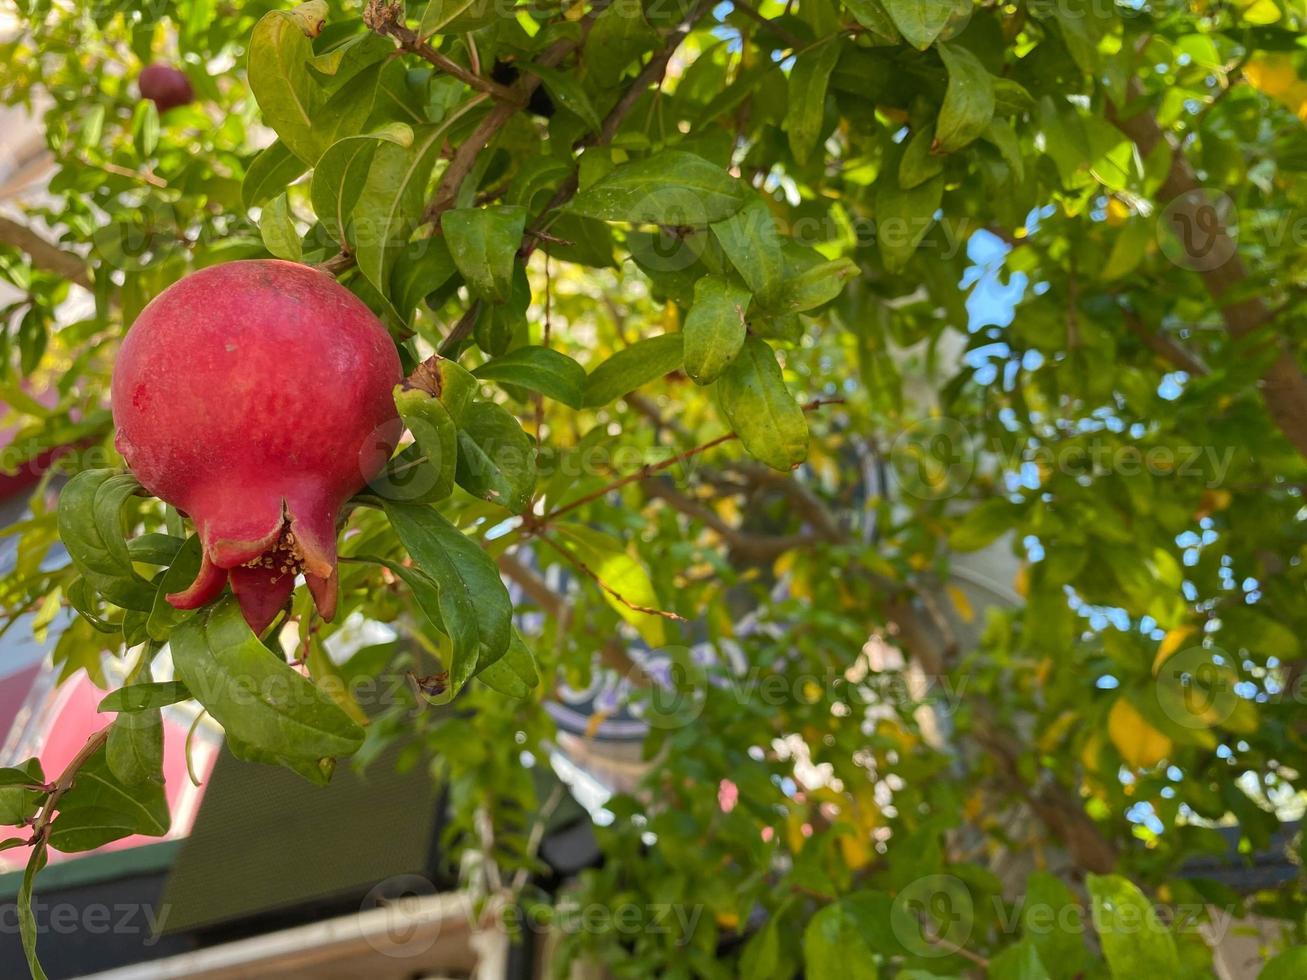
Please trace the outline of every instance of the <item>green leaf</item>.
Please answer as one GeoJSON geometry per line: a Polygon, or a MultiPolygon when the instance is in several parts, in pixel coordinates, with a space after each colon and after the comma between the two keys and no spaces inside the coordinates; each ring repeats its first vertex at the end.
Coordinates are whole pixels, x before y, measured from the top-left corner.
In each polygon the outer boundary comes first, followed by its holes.
{"type": "Polygon", "coordinates": [[[809,437],[806,415],[785,386],[780,366],[772,349],[765,341],[752,337],[746,340],[740,355],[721,375],[716,386],[723,413],[750,454],[775,469],[787,471],[806,459],[809,437]]]}
{"type": "Polygon", "coordinates": [[[582,408],[586,379],[585,371],[576,361],[557,351],[541,346],[529,345],[516,348],[481,365],[473,373],[477,379],[518,386],[545,395],[573,408],[582,408]]]}
{"type": "Polygon", "coordinates": [[[330,757],[319,759],[308,759],[282,756],[270,751],[252,746],[226,732],[224,738],[224,744],[234,757],[240,761],[266,765],[281,765],[295,772],[314,785],[323,786],[328,785],[335,768],[335,759],[330,757]]]}
{"type": "Polygon", "coordinates": [[[396,258],[391,276],[390,292],[393,304],[402,317],[407,317],[429,295],[442,287],[455,273],[456,269],[447,245],[441,236],[420,237],[412,243],[396,258]]]}
{"type": "Polygon", "coordinates": [[[1035,872],[1026,881],[1026,896],[1022,908],[1022,932],[1035,946],[1042,963],[1048,964],[1058,980],[1069,980],[1084,971],[1088,957],[1080,922],[1080,903],[1070,888],[1054,875],[1044,872],[1035,872]]]}
{"type": "Polygon", "coordinates": [[[718,166],[694,154],[680,150],[662,150],[649,157],[620,165],[576,195],[568,206],[569,212],[597,219],[682,227],[702,226],[725,219],[740,209],[746,197],[739,182],[718,166]]]}
{"type": "Polygon", "coordinates": [[[503,656],[475,675],[489,687],[507,696],[519,699],[527,697],[540,681],[534,659],[520,635],[514,630],[510,644],[503,656]]]}
{"type": "Polygon", "coordinates": [[[987,975],[992,980],[1051,980],[1031,939],[1027,938],[1004,950],[991,960],[987,975]]]}
{"type": "Polygon", "coordinates": [[[120,713],[110,727],[106,747],[106,762],[113,776],[125,786],[134,787],[146,782],[163,783],[163,733],[162,718],[159,709],[120,713]]]}
{"type": "Polygon", "coordinates": [[[424,39],[434,34],[456,34],[479,29],[493,23],[498,13],[493,0],[428,0],[420,19],[419,34],[424,39]]]}
{"type": "Polygon", "coordinates": [[[696,283],[693,304],[684,321],[684,364],[686,372],[698,385],[711,384],[738,355],[744,343],[747,330],[745,315],[752,297],[749,291],[717,276],[704,276],[696,283]]]}
{"type": "Polygon", "coordinates": [[[910,189],[901,189],[895,180],[883,178],[877,181],[875,194],[876,236],[878,246],[887,271],[900,271],[915,252],[918,245],[934,222],[934,215],[941,202],[944,183],[944,176],[938,176],[910,189]]]}
{"type": "Polygon", "coordinates": [[[867,30],[873,38],[888,44],[896,43],[900,38],[900,33],[881,0],[842,0],[859,24],[867,30]]]}
{"type": "Polygon", "coordinates": [[[680,368],[683,363],[683,334],[669,333],[644,339],[616,353],[590,372],[586,383],[584,403],[587,408],[605,405],[641,386],[680,368]]]}
{"type": "MultiPolygon", "coordinates": [[[[475,606],[470,595],[457,577],[443,586],[427,572],[382,559],[377,559],[409,586],[423,612],[431,624],[450,639],[451,651],[445,664],[447,675],[444,691],[430,699],[435,704],[449,703],[475,671],[480,655],[480,633],[475,606]]],[[[443,567],[437,560],[431,567],[443,567]]]]}
{"type": "Polygon", "coordinates": [[[811,310],[835,299],[843,290],[845,283],[859,274],[858,266],[850,259],[841,258],[811,266],[796,275],[788,275],[766,309],[769,314],[780,316],[811,310]]]}
{"type": "Polygon", "coordinates": [[[1258,980],[1298,980],[1307,975],[1307,947],[1301,946],[1284,951],[1267,962],[1259,975],[1258,980]]]}
{"type": "Polygon", "coordinates": [[[137,712],[153,710],[164,707],[189,699],[191,695],[185,685],[177,681],[148,682],[129,685],[112,692],[103,698],[97,708],[98,712],[137,712]]]}
{"type": "Polygon", "coordinates": [[[308,169],[308,164],[289,149],[279,138],[258,154],[247,168],[241,187],[242,206],[246,208],[260,206],[283,192],[308,169]]]}
{"type": "Polygon", "coordinates": [[[877,980],[876,950],[869,946],[858,917],[845,903],[837,902],[825,907],[813,916],[805,930],[803,940],[805,977],[816,980],[877,980]]]}
{"type": "Polygon", "coordinates": [[[421,464],[411,461],[423,468],[423,501],[442,500],[452,494],[457,464],[458,437],[455,424],[447,408],[441,400],[420,389],[397,386],[394,397],[398,412],[414,438],[420,453],[421,464]]]}
{"type": "Polygon", "coordinates": [[[936,124],[935,138],[938,149],[944,152],[953,152],[970,143],[984,133],[994,115],[995,107],[995,95],[991,76],[973,53],[958,45],[943,43],[937,49],[948,71],[949,78],[945,96],[936,124]]]}
{"type": "Polygon", "coordinates": [[[884,0],[888,14],[905,39],[919,50],[926,50],[933,43],[953,17],[969,8],[969,0],[964,7],[962,0],[884,0]]]}
{"type": "Polygon", "coordinates": [[[274,257],[292,261],[299,261],[302,255],[302,242],[289,211],[287,198],[285,194],[275,198],[264,207],[259,222],[260,233],[265,246],[274,257]]]}
{"type": "Polygon", "coordinates": [[[806,50],[797,56],[789,77],[787,108],[784,127],[787,131],[790,149],[800,167],[805,164],[817,142],[823,125],[825,103],[829,78],[842,50],[842,45],[832,38],[814,48],[806,50]]]}
{"type": "Polygon", "coordinates": [[[156,578],[158,582],[149,616],[146,623],[146,630],[151,639],[162,642],[166,640],[177,625],[194,614],[194,610],[182,610],[174,608],[167,600],[167,596],[185,590],[195,579],[202,565],[202,543],[197,535],[192,535],[183,545],[167,570],[156,578]]]}
{"type": "Polygon", "coordinates": [[[82,471],[73,477],[61,491],[58,518],[59,534],[75,566],[88,586],[122,608],[148,611],[153,604],[154,588],[132,569],[131,558],[123,537],[122,506],[129,497],[139,491],[139,485],[131,476],[104,469],[82,471]]]}
{"type": "Polygon", "coordinates": [[[506,302],[511,294],[514,264],[517,252],[521,246],[527,213],[523,206],[505,205],[496,207],[455,209],[443,213],[441,226],[454,262],[474,295],[494,303],[506,302]]]}
{"type": "Polygon", "coordinates": [[[908,142],[900,159],[898,173],[899,186],[903,189],[910,189],[943,172],[944,162],[941,157],[932,153],[935,129],[933,125],[927,125],[916,132],[908,142]]]}
{"type": "Polygon", "coordinates": [[[344,138],[331,145],[324,153],[315,167],[310,188],[310,197],[315,213],[338,243],[353,250],[355,246],[352,217],[354,208],[364,187],[379,141],[384,140],[401,147],[411,147],[413,140],[413,130],[404,123],[391,123],[374,133],[344,138]]]}
{"type": "Polygon", "coordinates": [[[159,136],[159,119],[157,107],[153,101],[144,98],[137,105],[133,113],[132,126],[133,143],[138,155],[143,158],[151,156],[157,147],[159,136]]]}
{"type": "Polygon", "coordinates": [[[314,164],[327,145],[314,124],[324,101],[324,92],[309,73],[309,62],[313,56],[312,45],[304,33],[300,21],[293,12],[274,10],[266,14],[258,21],[250,38],[247,62],[248,83],[266,122],[278,135],[287,148],[309,165],[314,164]]]}
{"type": "Polygon", "coordinates": [[[428,506],[386,502],[385,511],[400,540],[420,570],[441,589],[443,611],[444,593],[473,608],[478,638],[487,663],[503,655],[509,647],[512,635],[512,603],[494,561],[481,547],[428,506]]]}
{"type": "Polygon", "coordinates": [[[45,843],[38,843],[30,856],[22,877],[19,891],[16,900],[21,941],[27,963],[32,980],[48,980],[47,975],[42,968],[37,957],[37,925],[32,907],[35,876],[47,865],[47,851],[45,843]]]}
{"type": "Polygon", "coordinates": [[[536,477],[536,447],[515,418],[496,403],[477,401],[468,406],[459,420],[458,438],[459,448],[456,481],[469,493],[505,507],[514,513],[522,513],[529,504],[536,477]]]}
{"type": "Polygon", "coordinates": [[[1181,975],[1179,956],[1173,935],[1158,918],[1152,905],[1132,882],[1122,876],[1089,874],[1086,881],[1093,905],[1093,921],[1097,927],[1102,948],[1112,976],[1124,980],[1154,977],[1175,977],[1181,975]]]}
{"type": "Polygon", "coordinates": [[[170,819],[162,782],[147,781],[139,785],[128,787],[115,776],[109,766],[106,748],[101,748],[79,769],[73,787],[60,799],[58,815],[51,826],[50,846],[64,852],[78,852],[94,849],[112,841],[137,834],[157,837],[168,833],[170,819]]]}
{"type": "MultiPolygon", "coordinates": [[[[984,501],[970,510],[961,523],[950,534],[948,540],[950,548],[960,551],[974,551],[986,546],[1014,527],[1018,514],[1016,507],[1005,498],[995,497],[984,501]]],[[[942,448],[944,453],[955,453],[960,448],[948,445],[942,448]]]]}
{"type": "Polygon", "coordinates": [[[356,257],[360,271],[373,285],[386,296],[391,269],[398,254],[404,251],[410,235],[422,218],[427,184],[443,138],[444,126],[419,129],[408,146],[387,140],[378,143],[362,189],[352,211],[352,220],[357,241],[356,257]]]}
{"type": "Polygon", "coordinates": [[[602,120],[593,105],[582,84],[574,75],[529,62],[525,62],[522,67],[538,77],[556,105],[572,113],[582,120],[591,132],[598,132],[602,125],[602,120]]]}
{"type": "Polygon", "coordinates": [[[711,230],[731,263],[752,292],[761,299],[774,295],[782,285],[785,270],[781,239],[777,232],[771,210],[762,198],[754,194],[736,214],[712,225],[711,230]]]}
{"type": "Polygon", "coordinates": [[[996,116],[986,128],[981,137],[997,148],[1004,161],[1011,169],[1018,183],[1024,180],[1024,164],[1018,139],[1010,123],[1006,120],[996,116]]]}
{"type": "Polygon", "coordinates": [[[583,60],[589,72],[606,84],[611,79],[616,79],[641,54],[658,46],[658,36],[646,21],[641,6],[616,4],[609,4],[596,19],[584,43],[583,60]]]}
{"type": "Polygon", "coordinates": [[[621,541],[611,535],[583,525],[560,521],[555,527],[568,552],[586,566],[608,588],[601,588],[605,601],[627,622],[634,626],[650,646],[657,647],[666,642],[666,621],[662,617],[632,609],[629,604],[652,609],[660,609],[660,601],[649,573],[621,541]],[[619,600],[609,589],[626,601],[619,600]]]}
{"type": "Polygon", "coordinates": [[[172,634],[171,645],[177,675],[192,694],[228,732],[249,746],[289,758],[304,759],[351,755],[362,743],[363,730],[319,689],[264,646],[245,623],[236,600],[229,595],[180,625],[172,634]]]}
{"type": "Polygon", "coordinates": [[[45,796],[43,791],[27,789],[26,785],[42,785],[46,781],[39,759],[31,758],[18,767],[3,769],[6,779],[0,786],[0,826],[20,826],[34,816],[45,796]]]}

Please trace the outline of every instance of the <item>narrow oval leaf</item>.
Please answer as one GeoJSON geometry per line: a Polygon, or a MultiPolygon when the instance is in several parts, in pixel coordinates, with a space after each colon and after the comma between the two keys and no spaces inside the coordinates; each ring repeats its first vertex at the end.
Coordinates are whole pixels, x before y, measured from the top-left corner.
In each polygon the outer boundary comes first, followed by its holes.
{"type": "Polygon", "coordinates": [[[157,709],[121,713],[111,725],[106,745],[106,761],[111,772],[124,786],[135,787],[148,782],[163,784],[163,732],[161,712],[157,709]]]}
{"type": "Polygon", "coordinates": [[[326,146],[319,132],[315,130],[314,121],[324,101],[324,92],[309,73],[309,62],[313,56],[312,45],[304,33],[300,22],[292,12],[274,10],[266,14],[258,21],[250,38],[247,63],[248,82],[262,113],[263,119],[278,135],[287,148],[309,165],[314,163],[326,146]]]}
{"type": "Polygon", "coordinates": [[[1097,928],[1104,955],[1113,976],[1121,978],[1174,977],[1181,975],[1179,956],[1173,935],[1159,919],[1152,905],[1133,883],[1121,876],[1088,874],[1086,881],[1093,905],[1093,921],[1097,928]]]}
{"type": "Polygon", "coordinates": [[[938,149],[944,152],[953,152],[967,145],[984,133],[994,115],[995,95],[991,76],[973,53],[958,45],[944,43],[938,46],[938,50],[948,70],[949,79],[945,96],[936,124],[935,138],[938,149]]]}
{"type": "Polygon", "coordinates": [[[670,333],[644,339],[613,355],[592,371],[587,378],[584,401],[585,407],[597,407],[608,403],[652,381],[680,368],[683,363],[684,337],[679,333],[670,333]]]}
{"type": "Polygon", "coordinates": [[[139,489],[133,478],[106,469],[84,471],[74,476],[61,491],[58,515],[59,536],[87,586],[122,608],[146,611],[153,605],[154,588],[132,569],[130,555],[122,535],[121,508],[126,499],[139,489]]]}
{"type": "Polygon", "coordinates": [[[500,656],[508,649],[512,634],[512,603],[495,563],[479,545],[443,518],[432,507],[386,502],[385,512],[401,542],[416,564],[442,591],[466,600],[474,610],[479,640],[487,661],[500,656]]]}
{"type": "Polygon", "coordinates": [[[582,408],[586,377],[584,369],[573,359],[557,351],[541,346],[529,345],[516,348],[481,365],[473,373],[477,379],[518,386],[545,395],[573,408],[582,408]]]}
{"type": "Polygon", "coordinates": [[[933,43],[953,17],[963,15],[970,6],[970,0],[885,0],[885,7],[894,24],[908,42],[919,50],[926,50],[933,43]]]}
{"type": "Polygon", "coordinates": [[[282,194],[270,201],[264,208],[259,221],[260,233],[265,246],[273,256],[290,261],[299,261],[302,255],[302,242],[290,213],[286,195],[282,194]]]}
{"type": "Polygon", "coordinates": [[[627,622],[634,626],[650,646],[657,647],[666,642],[666,621],[661,617],[634,609],[632,605],[653,609],[660,608],[660,601],[649,573],[618,538],[585,525],[561,522],[556,525],[560,540],[569,552],[603,583],[601,588],[605,601],[627,622]]]}
{"type": "Polygon", "coordinates": [[[355,243],[351,218],[354,207],[364,187],[379,140],[385,140],[400,146],[412,146],[413,134],[411,128],[401,123],[394,123],[372,134],[344,138],[332,144],[320,158],[315,168],[310,188],[310,199],[316,214],[339,244],[353,250],[355,243]]]}
{"type": "Polygon", "coordinates": [[[515,418],[497,404],[477,401],[468,406],[459,421],[458,437],[459,447],[456,482],[471,494],[501,505],[515,513],[521,513],[529,504],[536,477],[536,447],[515,418]]]}
{"type": "Polygon", "coordinates": [[[505,205],[496,207],[455,209],[445,212],[441,219],[441,227],[454,262],[474,295],[494,303],[508,301],[512,291],[514,262],[521,244],[527,213],[523,206],[505,205]]]}
{"type": "Polygon", "coordinates": [[[740,209],[746,197],[740,182],[718,166],[694,154],[680,150],[663,150],[649,157],[620,165],[575,196],[567,209],[573,213],[602,220],[650,223],[676,227],[697,227],[725,219],[740,209]]]}
{"type": "Polygon", "coordinates": [[[115,776],[109,765],[106,748],[100,748],[78,771],[74,786],[61,798],[58,815],[51,826],[50,846],[64,852],[78,852],[94,849],[112,841],[134,835],[163,836],[170,827],[170,817],[162,783],[146,781],[139,785],[128,786],[115,776]]]}
{"type": "Polygon", "coordinates": [[[176,673],[191,693],[228,732],[253,747],[290,758],[311,759],[352,754],[362,743],[364,731],[319,689],[264,646],[245,623],[236,600],[229,595],[180,625],[172,634],[171,645],[176,673]]]}
{"type": "Polygon", "coordinates": [[[711,384],[740,352],[747,332],[746,314],[752,297],[748,290],[718,276],[704,276],[696,283],[693,304],[684,322],[684,364],[686,372],[698,385],[711,384]]]}
{"type": "Polygon", "coordinates": [[[814,309],[838,297],[847,282],[858,275],[859,269],[851,259],[841,258],[808,267],[796,275],[789,276],[777,292],[767,312],[778,317],[814,309]]]}
{"type": "Polygon", "coordinates": [[[901,189],[895,180],[883,178],[877,181],[875,196],[876,226],[876,240],[885,267],[892,272],[900,271],[915,252],[918,245],[934,222],[934,217],[942,198],[944,179],[942,174],[910,189],[901,189]]]}
{"type": "Polygon", "coordinates": [[[190,694],[185,685],[176,681],[131,684],[111,693],[102,699],[97,709],[100,712],[138,712],[161,708],[189,699],[190,694]]]}
{"type": "Polygon", "coordinates": [[[739,356],[718,379],[717,390],[722,411],[748,452],[761,461],[778,470],[788,471],[807,457],[809,434],[805,414],[789,392],[784,382],[780,366],[772,349],[761,338],[747,338],[739,356]]]}
{"type": "Polygon", "coordinates": [[[509,697],[521,699],[527,697],[540,681],[534,659],[520,635],[514,630],[509,648],[501,657],[476,674],[481,681],[494,690],[509,697]]]}
{"type": "Polygon", "coordinates": [[[785,125],[792,154],[801,166],[806,163],[817,142],[823,124],[825,103],[829,78],[843,48],[832,39],[798,55],[790,74],[785,125]]]}
{"type": "Polygon", "coordinates": [[[428,127],[415,132],[413,142],[407,146],[384,140],[377,146],[362,189],[353,208],[352,219],[356,241],[356,258],[360,270],[379,291],[388,296],[389,276],[397,255],[403,251],[410,235],[421,219],[425,201],[426,188],[440,145],[444,129],[440,127],[428,127]]]}
{"type": "Polygon", "coordinates": [[[423,487],[423,501],[443,500],[452,493],[457,465],[458,438],[455,424],[448,410],[440,399],[418,388],[406,388],[402,385],[395,388],[394,398],[398,412],[414,438],[420,452],[419,457],[406,464],[421,468],[421,480],[406,481],[406,485],[423,487]]]}
{"type": "Polygon", "coordinates": [[[753,195],[736,214],[711,226],[712,232],[733,266],[752,292],[762,300],[774,294],[781,286],[784,276],[784,258],[781,241],[770,209],[760,197],[753,195]]]}

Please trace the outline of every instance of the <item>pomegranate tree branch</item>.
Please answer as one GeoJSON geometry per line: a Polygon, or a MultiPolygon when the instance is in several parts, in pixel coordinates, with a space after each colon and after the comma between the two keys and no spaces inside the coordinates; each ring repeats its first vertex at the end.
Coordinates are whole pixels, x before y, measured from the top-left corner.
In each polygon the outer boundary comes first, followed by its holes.
{"type": "Polygon", "coordinates": [[[676,613],[638,604],[627,599],[612,586],[607,583],[581,559],[547,535],[540,533],[537,537],[557,552],[567,561],[592,580],[619,603],[629,609],[636,612],[685,623],[685,618],[676,613]]]}
{"type": "MultiPolygon", "coordinates": [[[[497,563],[502,574],[517,584],[530,599],[544,612],[557,620],[560,632],[567,632],[574,616],[574,609],[564,597],[552,589],[545,580],[511,553],[505,553],[499,556],[497,563]]],[[[598,648],[600,659],[606,666],[622,674],[633,684],[640,687],[650,687],[652,682],[645,670],[635,661],[628,650],[614,638],[601,639],[598,648]]]]}
{"type": "Polygon", "coordinates": [[[1202,376],[1207,374],[1209,369],[1198,355],[1182,344],[1145,324],[1140,316],[1131,310],[1124,310],[1124,319],[1127,327],[1146,347],[1171,364],[1192,376],[1202,376]]]}
{"type": "MultiPolygon", "coordinates": [[[[660,83],[671,57],[697,21],[713,7],[711,0],[700,0],[680,26],[669,35],[662,46],[651,58],[605,117],[597,133],[588,134],[573,143],[573,153],[594,145],[604,145],[610,142],[631,110],[651,85],[660,83]]],[[[509,109],[502,121],[496,121],[496,113],[508,107],[502,105],[481,124],[490,131],[463,165],[457,153],[447,169],[432,208],[439,207],[446,198],[451,202],[481,148],[501,127],[513,110],[509,109]],[[457,181],[446,187],[452,170],[457,181]],[[457,163],[461,170],[454,171],[457,163]]],[[[575,168],[555,192],[543,210],[539,219],[527,230],[520,254],[525,261],[543,238],[545,230],[559,208],[574,196],[578,188],[578,175],[575,168]]],[[[439,346],[438,352],[447,357],[470,335],[480,314],[481,302],[476,300],[465,312],[439,346]]],[[[529,74],[517,84],[532,83],[525,91],[527,97],[539,81],[529,74]]],[[[480,126],[464,145],[477,144],[481,131],[480,126]]],[[[547,54],[539,63],[550,67],[547,54]]]]}
{"type": "Polygon", "coordinates": [[[51,785],[49,793],[34,824],[34,831],[30,844],[41,846],[48,842],[52,823],[61,799],[75,784],[77,774],[95,753],[106,744],[111,726],[107,726],[92,735],[51,785]]]}
{"type": "Polygon", "coordinates": [[[421,57],[436,68],[476,89],[504,102],[517,105],[518,93],[513,89],[471,71],[437,51],[414,31],[404,24],[404,6],[402,2],[389,3],[384,0],[371,0],[364,9],[363,19],[366,26],[376,33],[390,37],[398,43],[400,49],[421,57]]]}
{"type": "Polygon", "coordinates": [[[51,243],[26,226],[10,219],[0,216],[0,244],[12,245],[27,255],[34,267],[53,273],[90,291],[94,289],[87,262],[79,255],[51,243]]]}
{"type": "MultiPolygon", "coordinates": [[[[1108,119],[1138,146],[1141,156],[1147,157],[1162,143],[1169,145],[1171,164],[1156,199],[1163,204],[1170,202],[1173,222],[1188,222],[1190,227],[1206,229],[1208,249],[1204,256],[1228,254],[1229,258],[1210,267],[1196,270],[1219,310],[1232,340],[1241,341],[1271,322],[1271,311],[1260,297],[1247,295],[1248,271],[1236,250],[1235,241],[1200,184],[1181,147],[1163,131],[1151,109],[1144,109],[1128,114],[1109,100],[1106,106],[1108,119]]],[[[1271,418],[1302,455],[1307,456],[1307,381],[1290,346],[1278,335],[1270,338],[1277,355],[1260,380],[1260,393],[1271,418]]],[[[1133,77],[1127,92],[1132,103],[1143,97],[1143,84],[1133,77]]]]}
{"type": "MultiPolygon", "coordinates": [[[[616,490],[635,482],[641,481],[711,449],[739,438],[735,432],[730,432],[677,454],[667,459],[644,465],[637,470],[575,500],[557,508],[533,523],[532,527],[543,527],[552,521],[616,490]]],[[[803,411],[807,413],[830,404],[843,404],[844,398],[815,399],[803,405],[803,411]]]]}

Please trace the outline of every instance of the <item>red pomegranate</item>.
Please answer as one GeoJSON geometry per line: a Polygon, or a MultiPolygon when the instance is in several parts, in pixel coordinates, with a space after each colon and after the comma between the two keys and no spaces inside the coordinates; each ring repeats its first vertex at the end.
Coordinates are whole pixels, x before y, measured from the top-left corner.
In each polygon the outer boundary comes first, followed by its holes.
{"type": "Polygon", "coordinates": [[[285,605],[302,570],[321,616],[331,619],[336,603],[336,524],[341,505],[381,470],[395,447],[402,428],[391,395],[402,374],[395,346],[383,325],[359,299],[329,276],[304,265],[276,260],[234,261],[200,270],[172,285],[146,306],[124,339],[112,376],[112,404],[117,446],[136,478],[151,492],[192,517],[203,545],[203,566],[191,587],[167,598],[177,609],[197,608],[217,597],[229,579],[249,626],[261,633],[285,605]]]}
{"type": "Polygon", "coordinates": [[[165,64],[151,64],[142,70],[138,78],[138,86],[141,97],[153,101],[160,113],[176,107],[188,104],[193,101],[194,95],[192,87],[186,75],[178,68],[165,64]]]}

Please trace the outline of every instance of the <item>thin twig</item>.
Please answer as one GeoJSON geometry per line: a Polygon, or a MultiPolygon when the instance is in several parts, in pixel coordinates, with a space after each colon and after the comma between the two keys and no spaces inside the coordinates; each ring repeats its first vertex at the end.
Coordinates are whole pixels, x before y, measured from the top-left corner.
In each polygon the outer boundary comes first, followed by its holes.
{"type": "Polygon", "coordinates": [[[107,726],[88,738],[85,744],[67,765],[56,780],[51,784],[51,788],[33,828],[32,846],[48,843],[52,824],[62,797],[75,785],[77,774],[95,753],[106,744],[111,726],[107,726]]]}
{"type": "Polygon", "coordinates": [[[514,89],[483,77],[475,71],[471,71],[437,51],[414,31],[403,24],[404,6],[402,2],[389,3],[385,0],[371,0],[364,9],[363,19],[366,26],[376,33],[393,38],[402,50],[419,56],[438,69],[479,91],[484,92],[503,102],[516,106],[526,104],[517,102],[520,96],[514,89]]]}
{"type": "Polygon", "coordinates": [[[555,550],[567,561],[592,580],[602,589],[622,605],[636,612],[685,623],[685,618],[674,612],[641,605],[626,599],[584,562],[571,552],[546,534],[538,533],[538,538],[555,550]]]}
{"type": "MultiPolygon", "coordinates": [[[[535,525],[541,527],[570,512],[629,484],[640,481],[721,445],[739,438],[738,433],[730,432],[664,460],[643,465],[638,470],[556,509],[537,521],[535,525]]],[[[803,412],[809,413],[823,406],[844,403],[842,398],[815,399],[803,405],[803,412]]]]}

